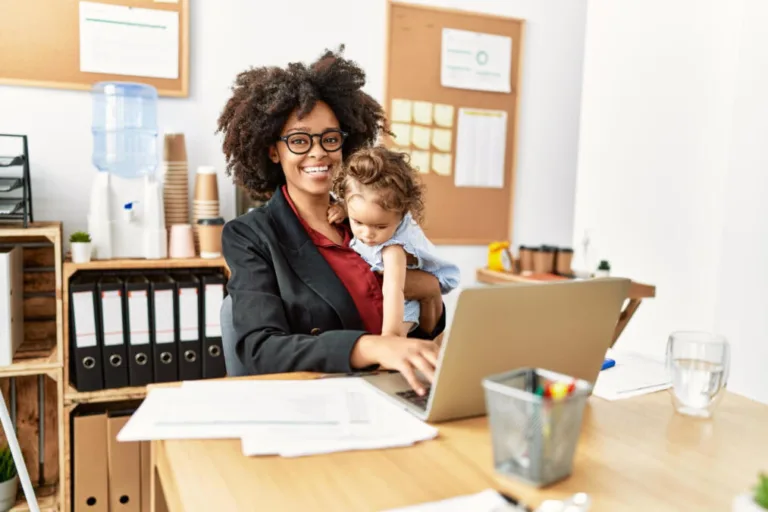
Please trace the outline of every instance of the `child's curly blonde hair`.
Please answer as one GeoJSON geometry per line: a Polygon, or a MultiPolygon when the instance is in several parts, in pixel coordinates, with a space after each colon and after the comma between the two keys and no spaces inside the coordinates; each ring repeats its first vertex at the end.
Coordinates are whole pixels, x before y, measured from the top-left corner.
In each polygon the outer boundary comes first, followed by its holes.
{"type": "Polygon", "coordinates": [[[344,166],[333,177],[333,192],[343,204],[350,191],[350,179],[376,192],[379,197],[379,205],[386,210],[395,211],[403,215],[409,212],[415,221],[421,223],[424,216],[424,187],[417,171],[411,167],[409,154],[391,150],[383,146],[377,146],[361,149],[351,155],[344,166]]]}

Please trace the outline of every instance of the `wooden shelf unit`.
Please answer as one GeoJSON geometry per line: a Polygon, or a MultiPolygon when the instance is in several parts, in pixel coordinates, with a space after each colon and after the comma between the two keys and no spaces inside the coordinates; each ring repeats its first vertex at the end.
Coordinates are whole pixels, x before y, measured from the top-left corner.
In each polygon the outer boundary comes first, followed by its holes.
{"type": "Polygon", "coordinates": [[[123,259],[95,260],[82,264],[77,264],[67,261],[63,264],[62,281],[63,313],[63,330],[65,334],[63,344],[63,382],[62,419],[60,426],[63,433],[60,449],[63,462],[62,471],[63,481],[59,510],[63,512],[71,512],[71,488],[72,484],[71,465],[71,438],[70,419],[77,407],[83,404],[119,402],[141,400],[146,396],[147,386],[129,387],[82,392],[70,384],[69,369],[69,282],[71,277],[80,271],[138,270],[200,268],[221,268],[228,276],[228,270],[224,258],[205,259],[201,258],[187,258],[185,259],[123,259]]]}
{"type": "MultiPolygon", "coordinates": [[[[63,365],[64,361],[63,350],[64,335],[63,326],[62,280],[63,246],[61,222],[33,222],[24,227],[17,225],[0,225],[0,246],[20,246],[23,252],[24,338],[10,365],[0,367],[0,386],[10,407],[10,388],[15,387],[17,436],[35,489],[39,507],[42,512],[58,511],[64,496],[64,490],[61,484],[64,471],[62,414],[64,393],[63,365]],[[39,416],[43,414],[44,478],[40,486],[38,459],[39,453],[39,416]],[[41,411],[39,401],[41,390],[44,397],[41,411]]],[[[28,506],[19,485],[19,497],[11,512],[29,511],[28,506]]]]}
{"type": "MultiPolygon", "coordinates": [[[[40,512],[58,512],[59,508],[58,490],[58,486],[53,485],[36,488],[36,496],[40,512]]],[[[29,512],[30,509],[22,494],[15,505],[11,508],[9,512],[29,512]]]]}

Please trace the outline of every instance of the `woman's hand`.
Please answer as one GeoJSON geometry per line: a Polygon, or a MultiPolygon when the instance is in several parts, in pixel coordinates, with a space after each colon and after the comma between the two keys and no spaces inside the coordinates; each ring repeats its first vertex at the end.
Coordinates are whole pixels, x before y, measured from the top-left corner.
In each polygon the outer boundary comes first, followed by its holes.
{"type": "Polygon", "coordinates": [[[431,384],[434,378],[434,372],[437,362],[440,347],[432,341],[391,336],[384,336],[364,335],[357,342],[351,354],[350,362],[353,368],[362,368],[374,364],[378,364],[384,368],[399,371],[408,382],[411,387],[421,396],[425,393],[424,384],[417,378],[415,370],[419,370],[431,384]]]}

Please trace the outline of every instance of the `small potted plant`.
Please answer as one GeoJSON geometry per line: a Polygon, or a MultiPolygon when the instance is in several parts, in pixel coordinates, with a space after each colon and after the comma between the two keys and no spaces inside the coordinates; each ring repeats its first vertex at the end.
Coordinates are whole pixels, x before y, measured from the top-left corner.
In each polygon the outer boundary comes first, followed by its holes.
{"type": "Polygon", "coordinates": [[[18,475],[10,447],[6,446],[0,452],[0,511],[3,512],[10,510],[15,505],[18,489],[18,475]]]}
{"type": "Polygon", "coordinates": [[[732,512],[764,512],[768,511],[768,475],[761,473],[759,476],[758,482],[752,493],[744,493],[736,497],[733,503],[732,512]]]}
{"type": "Polygon", "coordinates": [[[90,235],[86,232],[82,231],[78,231],[70,234],[70,242],[72,262],[75,263],[88,263],[91,259],[91,252],[92,252],[90,235]]]}

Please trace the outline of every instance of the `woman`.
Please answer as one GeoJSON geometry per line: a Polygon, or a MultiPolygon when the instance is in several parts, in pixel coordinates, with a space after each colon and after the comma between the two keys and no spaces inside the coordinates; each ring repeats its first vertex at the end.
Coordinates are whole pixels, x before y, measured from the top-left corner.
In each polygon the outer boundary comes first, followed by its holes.
{"type": "MultiPolygon", "coordinates": [[[[222,234],[223,252],[232,275],[227,286],[233,302],[233,322],[237,337],[236,354],[252,373],[272,373],[298,371],[347,372],[382,367],[399,371],[419,394],[425,393],[415,369],[432,381],[439,346],[431,340],[444,329],[445,319],[438,280],[430,274],[414,270],[406,276],[405,297],[420,301],[424,312],[437,310],[438,325],[422,325],[420,331],[408,338],[381,335],[382,305],[381,278],[349,247],[350,233],[348,225],[331,225],[328,220],[333,170],[341,165],[343,157],[360,148],[372,145],[386,124],[383,107],[362,90],[366,75],[355,63],[342,57],[340,52],[328,51],[310,66],[292,62],[287,68],[265,67],[252,69],[238,75],[231,97],[219,119],[218,130],[224,133],[223,149],[227,160],[227,172],[255,197],[270,198],[267,204],[227,223],[222,234]]],[[[423,315],[421,321],[429,322],[430,315],[423,315]]]]}

